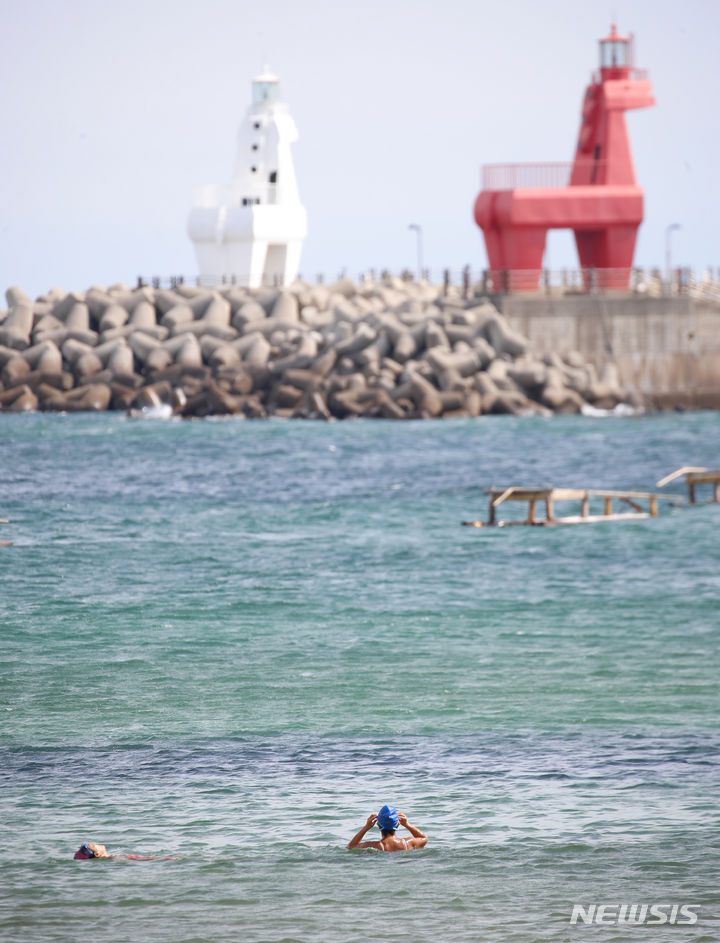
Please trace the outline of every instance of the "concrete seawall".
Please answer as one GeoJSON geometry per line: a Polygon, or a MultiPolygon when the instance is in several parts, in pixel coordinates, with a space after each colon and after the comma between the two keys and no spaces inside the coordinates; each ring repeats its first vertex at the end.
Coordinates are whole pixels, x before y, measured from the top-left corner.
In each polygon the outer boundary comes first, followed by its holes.
{"type": "Polygon", "coordinates": [[[720,304],[687,296],[660,298],[584,294],[575,296],[550,297],[502,295],[492,299],[512,327],[527,337],[536,352],[554,351],[563,356],[574,349],[599,370],[610,361],[615,364],[622,385],[661,407],[679,406],[720,408],[720,304]]]}

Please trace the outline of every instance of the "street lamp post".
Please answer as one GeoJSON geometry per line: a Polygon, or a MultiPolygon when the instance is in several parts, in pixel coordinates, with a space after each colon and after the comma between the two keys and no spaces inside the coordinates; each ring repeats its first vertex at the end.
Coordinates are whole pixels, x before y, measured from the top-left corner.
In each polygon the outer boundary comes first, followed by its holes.
{"type": "Polygon", "coordinates": [[[417,247],[418,269],[418,278],[420,281],[423,277],[423,265],[422,242],[422,227],[418,224],[411,224],[407,227],[411,230],[415,230],[417,234],[417,247]]]}
{"type": "Polygon", "coordinates": [[[672,262],[671,239],[673,232],[682,228],[679,223],[672,223],[667,226],[665,231],[666,275],[668,286],[668,292],[672,292],[672,262]]]}

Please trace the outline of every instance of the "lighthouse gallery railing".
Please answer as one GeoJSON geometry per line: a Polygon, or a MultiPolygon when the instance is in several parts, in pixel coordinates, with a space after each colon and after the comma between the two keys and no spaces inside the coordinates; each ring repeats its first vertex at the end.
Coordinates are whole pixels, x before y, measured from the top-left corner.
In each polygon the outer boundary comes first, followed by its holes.
{"type": "Polygon", "coordinates": [[[502,190],[520,188],[569,187],[573,168],[577,167],[591,181],[607,166],[607,161],[581,158],[575,162],[546,162],[491,164],[482,165],[482,190],[502,190]]]}

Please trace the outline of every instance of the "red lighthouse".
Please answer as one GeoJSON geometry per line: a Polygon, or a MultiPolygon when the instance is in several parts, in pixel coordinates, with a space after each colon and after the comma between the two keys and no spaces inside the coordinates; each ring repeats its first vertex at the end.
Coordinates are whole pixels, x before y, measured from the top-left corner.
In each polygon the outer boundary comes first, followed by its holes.
{"type": "Polygon", "coordinates": [[[483,232],[494,285],[512,290],[532,290],[538,287],[548,229],[573,229],[581,267],[594,272],[599,286],[621,288],[628,286],[638,228],[643,218],[643,192],[636,179],[624,111],[654,105],[651,83],[644,72],[634,68],[632,38],[619,35],[613,23],[610,35],[600,40],[600,70],[592,75],[583,100],[580,130],[573,164],[486,165],[483,169],[483,188],[475,202],[474,217],[483,232]]]}

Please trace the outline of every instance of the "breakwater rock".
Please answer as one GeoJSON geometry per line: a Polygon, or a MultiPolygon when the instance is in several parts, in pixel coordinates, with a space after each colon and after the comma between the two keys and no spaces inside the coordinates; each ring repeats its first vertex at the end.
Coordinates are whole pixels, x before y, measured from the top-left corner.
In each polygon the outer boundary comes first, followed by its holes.
{"type": "Polygon", "coordinates": [[[185,417],[238,414],[250,417],[334,418],[377,417],[393,419],[535,413],[574,413],[587,405],[609,410],[627,399],[610,364],[600,374],[578,354],[533,350],[486,298],[468,299],[425,283],[389,278],[377,283],[338,282],[330,286],[297,283],[285,289],[250,289],[227,285],[215,290],[180,284],[171,290],[120,285],[68,293],[57,288],[33,301],[17,286],[6,290],[7,310],[0,312],[0,410],[145,410],[159,406],[185,417]]]}

